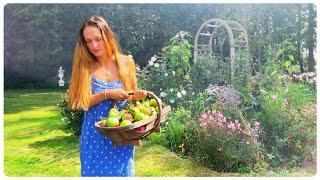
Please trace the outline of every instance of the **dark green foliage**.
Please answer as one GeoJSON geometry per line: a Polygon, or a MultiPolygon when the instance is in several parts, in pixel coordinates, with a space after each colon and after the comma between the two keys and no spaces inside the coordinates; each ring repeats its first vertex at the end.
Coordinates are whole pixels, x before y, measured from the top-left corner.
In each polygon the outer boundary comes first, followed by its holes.
{"type": "MultiPolygon", "coordinates": [[[[141,66],[145,66],[149,58],[156,53],[169,42],[170,38],[180,31],[188,31],[193,38],[201,24],[208,19],[215,18],[238,21],[247,29],[249,35],[251,56],[255,59],[255,70],[262,70],[262,65],[269,62],[262,57],[274,54],[279,48],[279,44],[287,39],[295,43],[298,25],[303,30],[308,28],[308,21],[315,23],[313,5],[303,4],[190,4],[7,4],[4,9],[4,60],[5,88],[26,88],[25,84],[34,83],[33,87],[59,87],[48,83],[47,78],[56,77],[59,66],[63,66],[66,75],[65,82],[69,81],[68,76],[71,72],[72,59],[78,30],[82,21],[88,16],[95,14],[101,15],[105,17],[116,34],[125,54],[132,54],[137,63],[141,66]],[[297,23],[297,12],[300,8],[301,12],[301,24],[297,23]],[[19,77],[22,81],[11,82],[13,77],[19,77]]],[[[300,32],[301,50],[314,47],[316,34],[311,23],[307,33],[300,32]]],[[[304,66],[308,66],[312,69],[309,62],[310,57],[304,56],[304,66]]],[[[294,53],[295,60],[299,53],[294,53]]]]}
{"type": "Polygon", "coordinates": [[[60,111],[62,118],[61,118],[66,124],[67,128],[71,130],[75,135],[79,136],[81,133],[82,123],[83,121],[84,111],[80,110],[75,111],[70,109],[68,106],[68,102],[66,96],[66,92],[62,97],[60,102],[59,105],[60,111]]]}

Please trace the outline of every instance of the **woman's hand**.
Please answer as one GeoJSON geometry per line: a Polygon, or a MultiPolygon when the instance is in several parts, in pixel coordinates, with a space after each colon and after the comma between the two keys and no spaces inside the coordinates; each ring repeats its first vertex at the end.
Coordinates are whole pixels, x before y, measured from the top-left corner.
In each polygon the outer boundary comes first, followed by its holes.
{"type": "Polygon", "coordinates": [[[130,98],[127,100],[131,101],[129,100],[136,100],[134,101],[145,99],[147,95],[147,91],[143,90],[137,90],[133,91],[129,91],[128,93],[133,93],[132,97],[131,95],[130,98]]]}
{"type": "Polygon", "coordinates": [[[118,100],[119,101],[128,99],[130,97],[128,93],[124,90],[118,89],[112,89],[108,90],[104,93],[106,93],[106,98],[110,98],[114,100],[118,100]]]}

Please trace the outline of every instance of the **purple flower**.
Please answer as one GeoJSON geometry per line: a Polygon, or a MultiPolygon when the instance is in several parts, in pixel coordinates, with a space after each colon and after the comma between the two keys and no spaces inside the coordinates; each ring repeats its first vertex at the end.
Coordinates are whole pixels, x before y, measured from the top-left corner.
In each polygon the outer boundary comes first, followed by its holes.
{"type": "Polygon", "coordinates": [[[221,86],[209,84],[209,85],[205,90],[206,93],[212,95],[215,99],[218,104],[222,106],[229,107],[234,107],[239,105],[242,103],[240,95],[237,91],[230,86],[221,86]]]}
{"type": "Polygon", "coordinates": [[[259,122],[255,120],[255,122],[254,120],[252,124],[253,126],[253,127],[250,132],[251,136],[255,137],[259,137],[260,122],[259,122]]]}
{"type": "Polygon", "coordinates": [[[287,80],[291,77],[287,74],[284,74],[278,78],[281,80],[287,80]]]}

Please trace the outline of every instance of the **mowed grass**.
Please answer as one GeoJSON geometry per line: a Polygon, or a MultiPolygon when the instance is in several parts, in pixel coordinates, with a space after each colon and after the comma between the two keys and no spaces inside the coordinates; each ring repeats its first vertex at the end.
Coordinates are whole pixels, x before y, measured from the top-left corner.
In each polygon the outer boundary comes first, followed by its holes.
{"type": "MultiPolygon", "coordinates": [[[[4,92],[4,161],[4,167],[5,175],[10,176],[80,176],[79,142],[79,138],[66,130],[64,122],[62,122],[57,104],[59,103],[62,91],[38,90],[10,90],[4,92]]],[[[193,163],[192,161],[180,158],[162,146],[145,143],[142,147],[136,148],[135,155],[135,176],[216,176],[220,174],[213,171],[193,163]]]]}
{"type": "Polygon", "coordinates": [[[61,93],[56,91],[38,90],[18,91],[5,91],[4,96],[4,167],[5,175],[10,176],[78,176],[80,172],[79,165],[79,150],[78,146],[79,142],[78,138],[71,133],[67,132],[60,116],[57,105],[60,99],[61,93]]]}
{"type": "MultiPolygon", "coordinates": [[[[79,138],[66,130],[66,126],[61,119],[60,113],[57,105],[61,98],[62,91],[42,90],[8,90],[4,92],[4,172],[6,176],[76,176],[80,176],[79,138]]],[[[269,172],[262,174],[247,174],[225,173],[219,173],[205,167],[190,160],[182,158],[171,152],[163,146],[152,144],[144,141],[142,146],[136,148],[135,155],[135,176],[187,176],[191,177],[206,176],[313,176],[316,172],[316,167],[309,169],[290,172],[286,171],[274,173],[275,172],[269,172]]]]}
{"type": "Polygon", "coordinates": [[[221,176],[224,175],[204,167],[189,160],[181,158],[174,153],[170,152],[169,150],[162,146],[145,143],[140,147],[136,148],[135,163],[135,172],[136,176],[184,176],[200,177],[207,176],[221,176]]]}

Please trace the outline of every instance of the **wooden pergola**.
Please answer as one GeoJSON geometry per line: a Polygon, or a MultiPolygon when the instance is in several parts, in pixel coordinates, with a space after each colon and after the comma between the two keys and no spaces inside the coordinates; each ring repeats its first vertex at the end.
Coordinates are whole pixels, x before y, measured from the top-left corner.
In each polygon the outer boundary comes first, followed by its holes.
{"type": "Polygon", "coordinates": [[[224,40],[228,41],[230,48],[231,70],[231,79],[233,83],[236,70],[235,69],[237,61],[236,58],[236,50],[243,49],[248,50],[248,37],[247,32],[243,26],[239,23],[235,21],[231,21],[216,18],[205,21],[199,28],[195,37],[194,46],[194,62],[196,62],[200,56],[212,56],[215,54],[214,50],[217,49],[215,46],[219,40],[221,43],[221,37],[219,37],[219,32],[226,31],[229,38],[224,40]]]}

